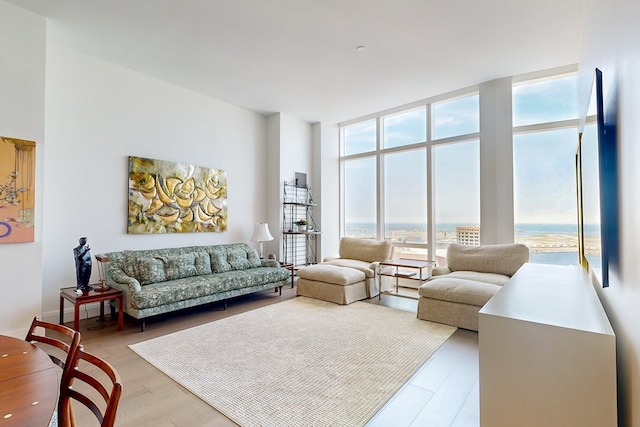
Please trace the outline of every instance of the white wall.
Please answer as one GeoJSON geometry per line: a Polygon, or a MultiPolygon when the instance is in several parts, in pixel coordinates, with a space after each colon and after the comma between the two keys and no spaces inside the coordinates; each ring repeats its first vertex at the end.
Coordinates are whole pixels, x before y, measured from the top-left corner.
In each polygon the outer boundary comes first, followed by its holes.
{"type": "Polygon", "coordinates": [[[277,182],[273,176],[268,184],[273,188],[277,186],[277,198],[270,199],[269,216],[270,230],[274,237],[274,241],[265,244],[265,253],[278,253],[281,261],[283,259],[282,246],[282,233],[281,226],[283,211],[282,203],[283,197],[283,182],[292,182],[295,178],[295,172],[307,173],[307,183],[310,187],[315,201],[315,191],[311,158],[312,154],[312,128],[309,123],[283,113],[277,113],[268,118],[269,149],[278,154],[278,160],[269,165],[270,170],[277,169],[278,173],[277,182]]]}
{"type": "Polygon", "coordinates": [[[314,167],[314,182],[318,181],[314,193],[314,198],[320,206],[320,215],[317,219],[322,235],[319,251],[319,261],[328,256],[337,256],[339,252],[340,230],[340,220],[339,145],[339,128],[337,124],[318,123],[313,126],[314,134],[314,147],[313,151],[314,167]]]}
{"type": "MultiPolygon", "coordinates": [[[[36,141],[36,207],[35,241],[31,243],[7,244],[0,245],[0,333],[20,337],[24,337],[33,317],[40,316],[42,309],[42,291],[43,197],[43,162],[45,154],[44,125],[45,43],[46,23],[44,18],[26,11],[0,0],[0,135],[36,141]]],[[[0,207],[0,219],[4,217],[0,207]]]]}
{"type": "Polygon", "coordinates": [[[313,191],[313,179],[311,158],[312,150],[311,125],[308,123],[286,114],[280,113],[280,153],[281,161],[280,168],[281,180],[289,182],[295,180],[295,172],[307,173],[307,183],[313,191]]]}
{"type": "Polygon", "coordinates": [[[281,158],[280,153],[280,114],[275,113],[267,118],[267,145],[268,147],[266,159],[268,165],[267,170],[267,215],[262,221],[268,223],[270,231],[275,240],[268,242],[264,242],[264,256],[275,253],[279,260],[283,259],[281,254],[282,242],[281,224],[282,218],[282,179],[280,173],[281,158]]]}
{"type": "Polygon", "coordinates": [[[610,271],[610,285],[607,289],[597,288],[598,293],[616,334],[618,379],[619,426],[640,426],[640,204],[640,3],[636,1],[612,1],[608,2],[585,2],[585,19],[582,56],[580,62],[579,86],[581,93],[590,93],[594,69],[599,68],[603,72],[605,115],[608,109],[617,107],[617,125],[620,228],[620,266],[610,271]]]}
{"type": "MultiPolygon", "coordinates": [[[[48,148],[45,159],[43,262],[43,309],[50,321],[57,318],[59,288],[75,285],[75,269],[72,252],[80,236],[88,236],[93,255],[109,251],[250,241],[255,222],[264,220],[266,213],[266,118],[262,116],[163,82],[50,42],[47,46],[46,89],[46,140],[48,148]],[[185,163],[226,170],[228,183],[228,231],[220,233],[192,233],[161,235],[126,235],[128,172],[128,155],[185,163]]],[[[97,269],[94,262],[92,279],[97,280],[97,269]]]]}

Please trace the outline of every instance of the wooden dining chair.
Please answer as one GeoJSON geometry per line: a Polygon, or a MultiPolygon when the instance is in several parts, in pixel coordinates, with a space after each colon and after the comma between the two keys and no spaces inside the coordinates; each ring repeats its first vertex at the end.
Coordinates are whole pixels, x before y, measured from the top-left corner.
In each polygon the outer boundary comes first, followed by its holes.
{"type": "Polygon", "coordinates": [[[49,355],[52,361],[64,371],[74,353],[77,349],[79,345],[81,337],[80,333],[66,326],[39,320],[35,316],[25,339],[28,342],[34,343],[49,355]],[[38,328],[44,329],[44,334],[39,334],[38,328]]]}
{"type": "Polygon", "coordinates": [[[73,427],[77,425],[72,404],[74,400],[87,407],[95,416],[102,427],[112,427],[115,423],[117,409],[122,390],[122,385],[120,377],[116,370],[107,362],[100,358],[84,351],[82,344],[74,354],[69,366],[64,375],[61,382],[60,401],[58,418],[59,426],[64,427],[73,427]]]}

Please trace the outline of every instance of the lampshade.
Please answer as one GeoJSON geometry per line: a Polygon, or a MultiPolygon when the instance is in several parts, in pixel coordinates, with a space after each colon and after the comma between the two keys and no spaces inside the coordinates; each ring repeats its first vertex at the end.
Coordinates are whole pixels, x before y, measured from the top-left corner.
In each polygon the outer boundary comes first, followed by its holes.
{"type": "Polygon", "coordinates": [[[254,232],[251,241],[260,242],[260,250],[259,254],[260,258],[263,258],[263,242],[270,241],[274,239],[270,232],[268,228],[268,223],[256,223],[254,228],[254,232]]]}
{"type": "Polygon", "coordinates": [[[268,223],[256,223],[254,229],[253,235],[250,241],[259,242],[270,241],[274,239],[270,232],[268,227],[268,223]]]}

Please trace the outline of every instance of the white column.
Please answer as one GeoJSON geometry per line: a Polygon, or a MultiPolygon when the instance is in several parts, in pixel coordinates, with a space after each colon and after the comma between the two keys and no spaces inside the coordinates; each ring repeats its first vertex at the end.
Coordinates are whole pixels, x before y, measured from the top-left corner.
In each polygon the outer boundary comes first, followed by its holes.
{"type": "Polygon", "coordinates": [[[481,209],[481,244],[513,243],[514,239],[513,186],[513,148],[512,125],[512,83],[511,78],[504,78],[480,84],[480,173],[481,209]]]}

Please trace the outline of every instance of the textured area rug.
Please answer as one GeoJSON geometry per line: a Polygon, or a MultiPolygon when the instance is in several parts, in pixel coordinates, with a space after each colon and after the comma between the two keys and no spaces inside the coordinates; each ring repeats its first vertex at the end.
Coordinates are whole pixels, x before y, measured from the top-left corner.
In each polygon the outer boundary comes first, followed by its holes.
{"type": "Polygon", "coordinates": [[[416,319],[416,314],[367,303],[359,302],[344,306],[303,297],[293,299],[132,345],[131,349],[150,363],[241,426],[363,426],[457,328],[416,319]]]}

